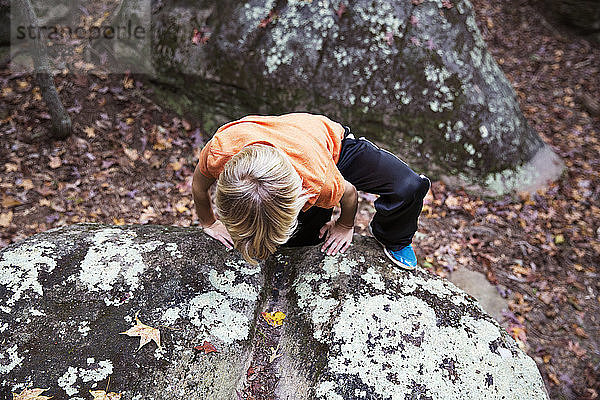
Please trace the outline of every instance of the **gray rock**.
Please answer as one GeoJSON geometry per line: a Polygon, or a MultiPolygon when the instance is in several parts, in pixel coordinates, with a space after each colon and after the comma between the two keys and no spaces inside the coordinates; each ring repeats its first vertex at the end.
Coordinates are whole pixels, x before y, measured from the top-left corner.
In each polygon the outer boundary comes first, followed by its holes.
{"type": "Polygon", "coordinates": [[[223,1],[216,8],[214,1],[168,2],[156,0],[153,11],[153,55],[159,81],[169,83],[175,90],[160,89],[160,99],[201,119],[207,132],[212,133],[221,124],[250,113],[277,114],[298,110],[322,113],[351,127],[357,135],[376,140],[419,169],[437,177],[456,176],[459,184],[486,189],[489,195],[515,190],[533,189],[558,176],[563,168],[560,160],[528,125],[518,106],[514,90],[486,48],[475,21],[469,0],[425,0],[416,5],[409,1],[370,0],[336,1],[271,0],[223,1]],[[192,43],[193,29],[201,31],[203,40],[197,44],[192,43]],[[348,6],[343,10],[338,8],[342,2],[348,6]]]}
{"type": "Polygon", "coordinates": [[[481,272],[464,269],[453,270],[448,279],[456,286],[475,298],[484,310],[500,322],[503,318],[503,311],[508,309],[508,301],[500,295],[496,286],[491,284],[481,272]]]}
{"type": "Polygon", "coordinates": [[[595,34],[600,33],[600,3],[595,0],[545,0],[546,5],[555,13],[561,16],[564,21],[573,26],[580,29],[582,33],[595,34]]]}
{"type": "Polygon", "coordinates": [[[521,350],[503,328],[476,303],[475,299],[448,282],[420,269],[410,272],[394,268],[371,239],[359,239],[347,255],[334,257],[321,255],[316,251],[304,253],[301,257],[294,251],[282,254],[280,261],[289,266],[289,287],[286,293],[288,318],[283,327],[280,343],[283,355],[276,366],[281,377],[278,386],[278,399],[321,399],[325,400],[364,399],[547,399],[547,394],[535,362],[521,350]]]}
{"type": "Polygon", "coordinates": [[[123,392],[123,399],[230,399],[248,368],[252,351],[250,347],[262,278],[259,268],[250,268],[234,254],[224,252],[198,230],[149,226],[124,228],[93,225],[78,225],[40,234],[4,249],[0,254],[0,322],[2,341],[0,352],[0,384],[6,396],[9,389],[16,392],[26,387],[51,388],[45,395],[60,399],[89,399],[88,390],[103,390],[110,375],[110,391],[123,392]],[[162,350],[152,342],[138,350],[139,338],[118,334],[129,329],[136,312],[143,323],[161,329],[162,350]],[[204,355],[193,350],[193,346],[202,344],[206,338],[220,351],[204,355]]]}
{"type": "Polygon", "coordinates": [[[446,281],[422,271],[406,272],[392,267],[372,239],[358,237],[346,255],[326,256],[315,247],[283,250],[257,268],[243,262],[237,253],[228,251],[196,229],[149,226],[118,227],[84,224],[48,231],[0,250],[0,399],[28,387],[50,388],[45,394],[56,399],[88,399],[90,390],[103,390],[110,376],[110,391],[123,393],[123,399],[236,399],[253,356],[253,339],[260,312],[268,307],[274,282],[278,282],[280,308],[287,314],[279,340],[280,357],[273,364],[280,378],[277,387],[277,399],[450,399],[467,398],[504,399],[546,399],[544,384],[533,360],[522,352],[511,337],[469,296],[446,281]],[[138,350],[139,339],[118,334],[130,328],[136,313],[143,323],[161,329],[161,349],[152,342],[138,350]],[[192,350],[208,339],[220,352],[206,354],[192,350]]]}

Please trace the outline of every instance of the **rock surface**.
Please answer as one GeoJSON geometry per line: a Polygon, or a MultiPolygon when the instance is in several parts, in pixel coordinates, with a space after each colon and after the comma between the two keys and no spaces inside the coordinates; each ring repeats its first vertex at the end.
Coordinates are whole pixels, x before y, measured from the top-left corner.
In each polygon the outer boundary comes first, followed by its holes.
{"type": "Polygon", "coordinates": [[[301,258],[293,252],[283,253],[280,259],[290,270],[287,313],[291,316],[284,326],[280,341],[283,354],[276,368],[281,377],[278,389],[279,399],[422,399],[546,399],[545,390],[535,363],[519,349],[512,338],[471,297],[448,282],[421,270],[408,272],[392,267],[377,246],[369,246],[370,240],[359,240],[357,249],[342,257],[324,257],[315,252],[301,258]]]}
{"type": "Polygon", "coordinates": [[[195,230],[160,227],[123,228],[92,225],[79,225],[38,235],[2,250],[0,258],[0,330],[2,334],[0,357],[0,384],[6,397],[8,390],[16,392],[26,387],[51,388],[45,395],[60,399],[89,399],[88,390],[104,390],[110,376],[110,391],[123,393],[123,399],[230,399],[249,365],[251,353],[250,344],[258,307],[261,278],[260,268],[250,268],[236,257],[217,248],[210,238],[195,230]],[[162,349],[151,343],[138,350],[139,338],[119,335],[131,327],[136,312],[142,322],[161,330],[162,349]],[[220,351],[205,355],[192,349],[207,339],[220,351]]]}
{"type": "Polygon", "coordinates": [[[0,399],[28,387],[50,388],[43,394],[59,399],[88,399],[90,390],[104,390],[110,377],[109,391],[123,393],[123,399],[237,399],[236,391],[244,382],[253,354],[252,340],[260,313],[271,303],[276,288],[281,309],[288,315],[281,329],[279,356],[273,364],[280,378],[277,388],[277,399],[452,399],[467,398],[498,399],[546,399],[545,387],[534,362],[518,348],[515,342],[472,298],[448,282],[420,270],[409,273],[391,267],[371,238],[358,238],[346,255],[326,256],[316,248],[284,249],[257,268],[244,263],[236,252],[227,252],[197,229],[150,226],[119,227],[85,224],[49,231],[10,246],[0,251],[0,399]],[[152,342],[138,350],[139,338],[119,335],[131,327],[136,313],[143,323],[161,329],[161,349],[152,342]],[[219,350],[208,355],[192,349],[207,340],[219,350]],[[274,286],[273,275],[281,277],[274,286]]]}
{"type": "Polygon", "coordinates": [[[551,10],[561,16],[564,21],[580,30],[583,34],[589,34],[598,41],[600,41],[600,2],[593,0],[544,0],[551,10]]]}
{"type": "Polygon", "coordinates": [[[276,0],[221,1],[216,8],[213,1],[154,1],[153,18],[153,56],[160,81],[170,83],[176,90],[162,90],[159,97],[203,120],[205,131],[211,133],[221,124],[250,113],[279,114],[295,110],[322,113],[351,127],[356,135],[376,140],[419,169],[433,176],[460,176],[459,184],[470,184],[487,189],[490,195],[516,189],[532,189],[557,176],[561,170],[560,160],[528,125],[518,106],[514,90],[486,48],[479,32],[468,0],[425,0],[405,1],[373,0],[333,1],[276,0]],[[193,42],[194,28],[198,34],[193,42]]]}

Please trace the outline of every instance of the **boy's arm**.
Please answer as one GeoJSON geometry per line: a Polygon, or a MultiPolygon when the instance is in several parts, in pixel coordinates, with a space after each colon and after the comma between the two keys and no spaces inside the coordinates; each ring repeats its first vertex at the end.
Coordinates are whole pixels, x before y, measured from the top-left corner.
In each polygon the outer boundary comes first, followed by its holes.
{"type": "Polygon", "coordinates": [[[199,221],[202,227],[207,227],[215,223],[216,219],[212,209],[210,198],[209,189],[216,179],[204,176],[200,171],[199,164],[198,164],[195,169],[193,176],[192,187],[192,193],[195,206],[199,221]]]}
{"type": "Polygon", "coordinates": [[[344,193],[340,201],[341,212],[340,215],[336,221],[336,225],[348,228],[353,228],[358,205],[358,196],[356,188],[349,182],[344,180],[345,186],[344,193]]]}
{"type": "Polygon", "coordinates": [[[200,171],[198,163],[195,169],[193,177],[192,188],[192,193],[197,214],[201,225],[206,233],[223,244],[229,249],[233,249],[233,241],[229,233],[223,223],[216,219],[212,208],[209,191],[210,186],[214,183],[215,179],[204,176],[200,171]]]}
{"type": "Polygon", "coordinates": [[[344,193],[340,201],[341,211],[339,218],[335,222],[331,221],[324,225],[320,231],[320,237],[326,234],[326,239],[320,251],[326,252],[329,255],[336,255],[338,251],[343,253],[352,244],[354,221],[358,204],[358,197],[356,189],[352,184],[344,180],[345,188],[344,193]]]}

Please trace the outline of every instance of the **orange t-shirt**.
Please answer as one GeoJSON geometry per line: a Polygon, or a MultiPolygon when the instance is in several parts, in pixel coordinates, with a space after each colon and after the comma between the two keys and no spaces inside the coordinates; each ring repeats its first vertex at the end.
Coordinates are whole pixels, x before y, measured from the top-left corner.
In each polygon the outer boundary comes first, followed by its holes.
{"type": "Polygon", "coordinates": [[[305,113],[292,113],[279,116],[266,116],[250,115],[238,120],[230,122],[220,127],[200,152],[199,168],[202,175],[217,179],[228,160],[245,146],[261,143],[271,145],[281,150],[289,156],[291,163],[302,179],[304,189],[312,196],[303,207],[303,212],[314,205],[324,208],[332,208],[339,202],[344,192],[344,180],[336,165],[339,158],[344,130],[342,125],[324,116],[305,113]]]}

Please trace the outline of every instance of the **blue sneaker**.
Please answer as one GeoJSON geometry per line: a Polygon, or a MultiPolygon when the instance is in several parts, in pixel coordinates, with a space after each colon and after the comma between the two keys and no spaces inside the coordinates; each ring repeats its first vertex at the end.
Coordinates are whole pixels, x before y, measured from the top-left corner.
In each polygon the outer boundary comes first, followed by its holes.
{"type": "Polygon", "coordinates": [[[384,246],[384,252],[388,258],[398,266],[404,269],[409,270],[414,270],[417,265],[417,259],[414,251],[411,244],[399,250],[395,251],[391,250],[384,246]]]}
{"type": "Polygon", "coordinates": [[[396,265],[404,269],[409,270],[414,270],[417,265],[417,259],[411,244],[399,250],[394,251],[389,249],[374,236],[370,222],[368,227],[371,234],[375,239],[383,248],[385,255],[396,265]]]}

